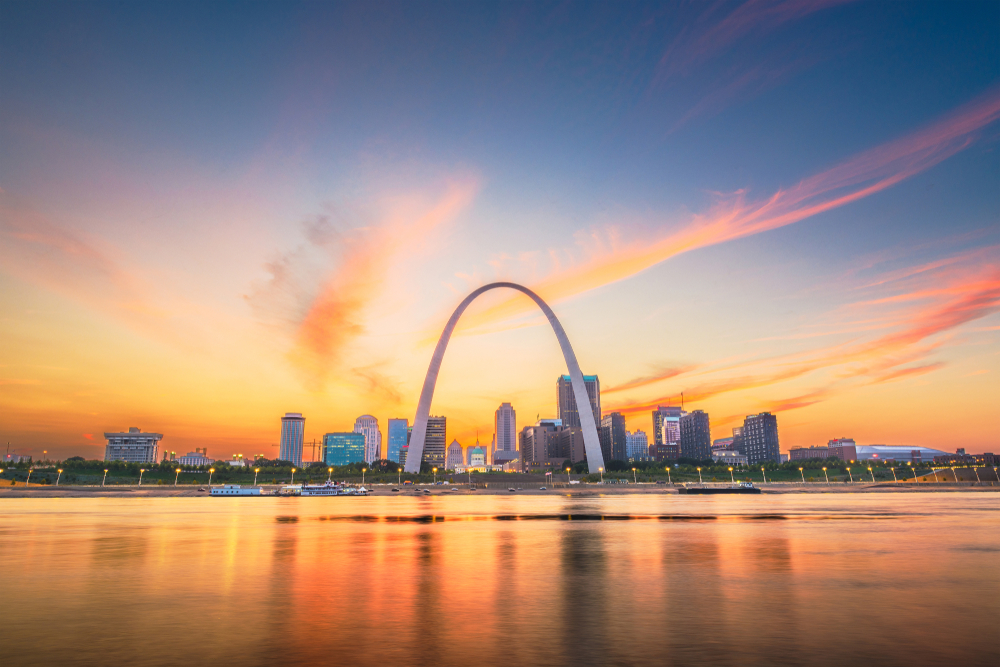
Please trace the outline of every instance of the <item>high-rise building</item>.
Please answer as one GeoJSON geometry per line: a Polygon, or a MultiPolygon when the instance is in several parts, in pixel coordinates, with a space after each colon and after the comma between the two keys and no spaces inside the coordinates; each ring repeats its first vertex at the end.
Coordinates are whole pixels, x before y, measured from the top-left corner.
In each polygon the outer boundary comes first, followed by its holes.
{"type": "Polygon", "coordinates": [[[399,457],[399,465],[405,468],[406,460],[408,454],[409,444],[402,446],[399,457]]]}
{"type": "Polygon", "coordinates": [[[600,422],[599,435],[601,449],[606,464],[612,460],[627,461],[626,427],[625,418],[618,412],[613,412],[602,418],[600,422]]]}
{"type": "Polygon", "coordinates": [[[387,426],[387,456],[388,460],[399,463],[399,458],[402,447],[408,444],[408,420],[404,418],[388,419],[387,426]]]}
{"type": "Polygon", "coordinates": [[[549,449],[559,458],[563,460],[568,459],[574,463],[586,460],[586,453],[582,429],[578,427],[560,426],[555,433],[549,436],[549,449]]]}
{"type": "Polygon", "coordinates": [[[279,449],[279,460],[291,462],[294,466],[301,467],[302,462],[304,435],[304,425],[305,419],[301,413],[286,413],[282,420],[282,424],[279,449]]]}
{"type": "Polygon", "coordinates": [[[538,421],[535,425],[522,428],[519,437],[520,452],[523,470],[527,470],[534,466],[548,465],[551,461],[549,447],[550,436],[563,426],[560,420],[544,419],[538,421]]]}
{"type": "MultiPolygon", "coordinates": [[[[557,397],[558,417],[561,421],[563,426],[581,427],[581,423],[570,376],[564,375],[557,380],[557,397]]],[[[595,375],[588,376],[584,375],[583,379],[594,416],[595,424],[600,424],[601,418],[600,389],[599,378],[595,375]]]]}
{"type": "Polygon", "coordinates": [[[128,432],[110,433],[103,434],[107,440],[105,456],[105,461],[123,461],[137,463],[156,463],[157,456],[158,442],[163,438],[163,434],[151,433],[143,433],[139,428],[129,427],[128,432]]]}
{"type": "Polygon", "coordinates": [[[696,410],[682,416],[679,421],[680,431],[681,457],[707,461],[712,455],[710,427],[708,414],[701,410],[696,410]]]}
{"type": "Polygon", "coordinates": [[[712,451],[736,451],[732,449],[734,442],[734,437],[731,436],[713,440],[712,447],[711,446],[712,451]]]}
{"type": "Polygon", "coordinates": [[[749,465],[753,465],[763,462],[781,462],[776,416],[768,412],[764,412],[757,415],[750,415],[745,418],[742,434],[744,442],[745,453],[749,465]]]}
{"type": "Polygon", "coordinates": [[[366,441],[363,433],[354,432],[325,433],[323,440],[323,462],[329,466],[339,466],[354,463],[366,462],[365,457],[366,441]]]}
{"type": "Polygon", "coordinates": [[[463,448],[457,440],[455,440],[448,446],[445,468],[453,470],[457,467],[462,465],[463,461],[463,448]]]}
{"type": "Polygon", "coordinates": [[[381,458],[381,442],[382,438],[377,419],[370,415],[362,415],[356,419],[354,427],[354,432],[363,434],[365,438],[365,462],[371,463],[381,458]]]}
{"type": "Polygon", "coordinates": [[[648,438],[646,433],[641,430],[637,430],[633,433],[626,430],[626,454],[629,461],[638,461],[650,459],[648,438]]]}
{"type": "Polygon", "coordinates": [[[442,416],[429,416],[427,422],[425,442],[422,462],[427,463],[433,467],[443,468],[445,461],[446,435],[446,417],[442,416]]]}
{"type": "Polygon", "coordinates": [[[516,414],[510,403],[502,403],[495,413],[495,427],[494,431],[495,443],[495,449],[502,451],[516,451],[517,444],[516,414]]]}
{"type": "Polygon", "coordinates": [[[735,451],[742,454],[746,454],[744,445],[743,426],[738,427],[734,427],[732,431],[733,435],[732,442],[730,447],[731,451],[735,451]]]}
{"type": "Polygon", "coordinates": [[[653,414],[654,425],[657,425],[657,431],[655,435],[654,445],[661,445],[680,446],[680,420],[683,415],[688,414],[679,407],[671,406],[658,406],[657,410],[653,414]]]}

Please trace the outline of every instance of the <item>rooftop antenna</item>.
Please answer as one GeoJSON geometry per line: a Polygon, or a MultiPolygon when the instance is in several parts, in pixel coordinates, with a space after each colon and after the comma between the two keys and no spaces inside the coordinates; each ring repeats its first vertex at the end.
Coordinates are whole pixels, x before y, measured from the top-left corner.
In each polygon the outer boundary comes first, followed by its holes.
{"type": "Polygon", "coordinates": [[[684,403],[684,393],[682,390],[681,395],[681,401],[682,405],[681,406],[683,411],[684,403]]]}

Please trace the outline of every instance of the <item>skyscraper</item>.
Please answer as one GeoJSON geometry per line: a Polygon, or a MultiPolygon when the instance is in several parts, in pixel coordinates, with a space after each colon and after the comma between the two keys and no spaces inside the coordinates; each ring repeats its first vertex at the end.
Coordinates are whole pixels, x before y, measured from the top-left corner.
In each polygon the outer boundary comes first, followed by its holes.
{"type": "Polygon", "coordinates": [[[363,434],[365,438],[365,462],[371,463],[381,458],[381,441],[382,437],[378,425],[378,419],[370,415],[362,415],[356,419],[354,427],[354,432],[363,434]]]}
{"type": "Polygon", "coordinates": [[[462,465],[463,461],[463,449],[457,440],[454,440],[449,446],[447,452],[447,458],[445,468],[453,470],[455,468],[462,465]]]}
{"type": "Polygon", "coordinates": [[[323,462],[329,466],[337,466],[365,462],[365,438],[364,434],[356,432],[325,433],[323,440],[323,462]]]}
{"type": "MultiPolygon", "coordinates": [[[[557,380],[557,395],[558,417],[562,422],[562,426],[581,427],[580,420],[570,376],[564,375],[557,380]]],[[[600,389],[599,378],[595,375],[588,376],[584,374],[583,379],[594,416],[595,424],[600,424],[601,420],[600,389]]]]}
{"type": "Polygon", "coordinates": [[[654,418],[654,424],[658,422],[659,426],[654,444],[659,445],[663,445],[680,446],[680,420],[682,416],[686,414],[680,407],[670,406],[658,406],[657,411],[653,412],[654,418]]]}
{"type": "Polygon", "coordinates": [[[404,418],[400,419],[389,419],[387,423],[387,456],[388,460],[400,463],[399,457],[402,447],[408,444],[408,420],[404,418]]]}
{"type": "Polygon", "coordinates": [[[279,460],[288,461],[298,467],[302,467],[302,460],[304,436],[304,423],[305,419],[301,413],[286,413],[282,420],[282,424],[279,449],[279,460]]]}
{"type": "MultiPolygon", "coordinates": [[[[560,420],[542,419],[532,426],[524,426],[519,434],[522,470],[528,470],[533,465],[545,465],[552,462],[550,452],[550,437],[562,427],[560,420]]],[[[561,463],[562,459],[557,462],[561,463]]]]}
{"type": "Polygon", "coordinates": [[[688,414],[683,415],[680,419],[680,432],[681,456],[699,460],[706,460],[711,458],[711,442],[709,416],[703,410],[696,410],[688,414]]]}
{"type": "Polygon", "coordinates": [[[624,417],[618,412],[613,412],[600,420],[599,436],[602,453],[606,464],[612,460],[627,461],[626,425],[624,417]]]}
{"type": "Polygon", "coordinates": [[[748,464],[753,465],[763,462],[781,463],[776,416],[768,412],[764,412],[757,415],[748,415],[745,419],[743,429],[744,449],[748,460],[748,464]]]}
{"type": "Polygon", "coordinates": [[[731,450],[742,454],[746,454],[745,449],[745,444],[743,432],[743,426],[733,427],[733,434],[731,446],[731,450]]]}
{"type": "Polygon", "coordinates": [[[516,414],[510,403],[502,403],[495,413],[495,450],[504,451],[513,451],[517,449],[517,441],[516,414]]]}
{"type": "Polygon", "coordinates": [[[427,427],[422,461],[436,467],[443,468],[445,461],[446,433],[446,417],[442,416],[428,416],[427,427]]]}
{"type": "Polygon", "coordinates": [[[650,458],[647,434],[643,430],[638,430],[634,433],[626,430],[626,454],[628,460],[633,461],[646,460],[650,458]]]}

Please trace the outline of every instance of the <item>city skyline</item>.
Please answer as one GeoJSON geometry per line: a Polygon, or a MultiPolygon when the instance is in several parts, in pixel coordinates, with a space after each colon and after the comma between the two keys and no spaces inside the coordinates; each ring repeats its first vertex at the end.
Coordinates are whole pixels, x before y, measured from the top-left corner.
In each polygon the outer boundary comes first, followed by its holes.
{"type": "MultiPolygon", "coordinates": [[[[421,5],[383,21],[376,8],[226,6],[210,17],[182,5],[107,8],[69,4],[57,16],[29,3],[7,5],[0,27],[0,144],[0,439],[19,455],[103,457],[103,434],[133,423],[160,435],[170,451],[278,455],[277,419],[292,410],[308,417],[298,457],[326,433],[349,432],[357,415],[371,415],[384,425],[379,452],[389,452],[389,419],[413,419],[434,341],[462,296],[491,281],[516,281],[543,297],[562,321],[583,369],[601,379],[601,409],[659,441],[650,414],[662,404],[709,413],[714,440],[761,412],[778,416],[781,450],[821,445],[845,433],[861,443],[995,451],[1000,363],[1000,201],[996,198],[1000,104],[1000,48],[990,30],[1000,18],[996,3],[897,5],[787,2],[683,7],[586,5],[565,16],[550,5],[495,8],[421,5]]],[[[430,411],[447,417],[448,442],[489,441],[499,403],[516,405],[524,424],[558,416],[551,381],[567,372],[544,319],[524,295],[485,294],[457,326],[430,411]]]]}

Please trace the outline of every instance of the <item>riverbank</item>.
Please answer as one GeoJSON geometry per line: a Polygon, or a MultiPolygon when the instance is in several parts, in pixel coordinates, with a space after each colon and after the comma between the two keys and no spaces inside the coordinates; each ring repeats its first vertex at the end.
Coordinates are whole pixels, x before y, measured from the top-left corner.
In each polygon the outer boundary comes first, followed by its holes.
{"type": "MultiPolygon", "coordinates": [[[[600,496],[658,494],[677,494],[681,487],[652,484],[614,485],[585,484],[577,485],[559,485],[554,488],[517,488],[499,484],[487,487],[481,485],[471,492],[466,485],[439,486],[427,485],[398,487],[377,485],[369,487],[370,495],[395,497],[420,495],[426,497],[424,489],[429,490],[431,496],[494,495],[525,495],[600,496]]],[[[204,497],[209,495],[208,486],[106,486],[44,485],[27,487],[21,485],[14,487],[0,487],[0,498],[137,498],[204,497]]],[[[933,483],[884,483],[853,484],[785,483],[758,485],[764,494],[926,493],[943,492],[994,492],[1000,490],[1000,484],[995,482],[973,483],[933,483]]],[[[263,489],[267,494],[276,491],[279,486],[264,485],[263,489]]]]}

